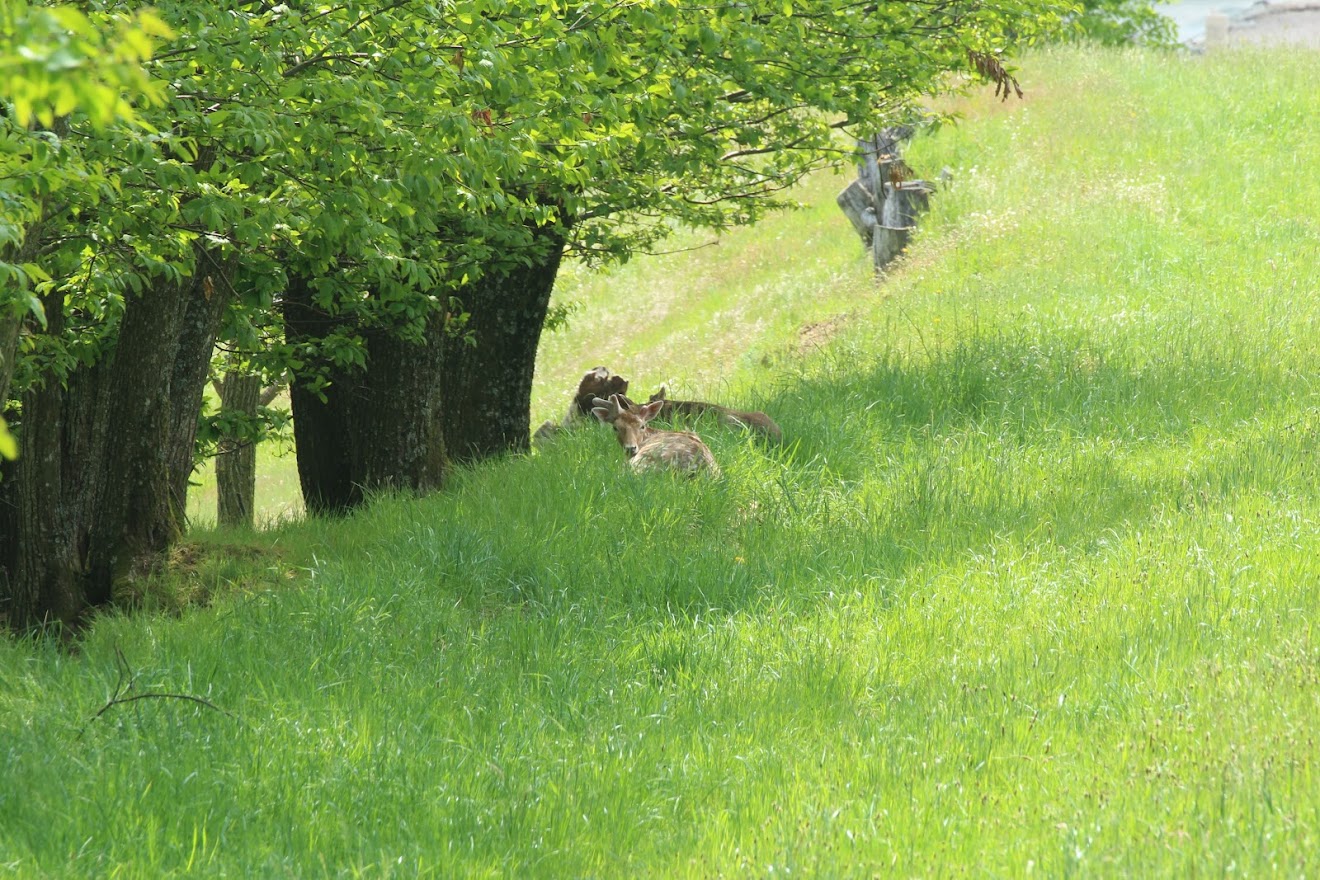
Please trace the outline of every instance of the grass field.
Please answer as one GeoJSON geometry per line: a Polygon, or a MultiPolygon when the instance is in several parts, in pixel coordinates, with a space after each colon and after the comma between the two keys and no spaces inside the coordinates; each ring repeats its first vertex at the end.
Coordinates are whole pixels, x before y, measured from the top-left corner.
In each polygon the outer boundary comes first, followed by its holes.
{"type": "Polygon", "coordinates": [[[572,433],[534,455],[459,474],[449,492],[421,500],[386,498],[343,523],[292,521],[250,537],[203,531],[179,561],[204,609],[102,619],[72,655],[44,642],[0,643],[0,872],[26,877],[298,876],[431,877],[1309,876],[1320,870],[1320,632],[1320,387],[1319,55],[1230,53],[1202,56],[1065,52],[1025,61],[1026,102],[967,101],[965,123],[912,145],[912,165],[955,172],[903,264],[874,284],[825,178],[802,194],[813,207],[705,248],[574,280],[563,294],[583,302],[570,329],[550,339],[538,374],[537,419],[557,415],[581,370],[602,362],[645,387],[673,378],[686,391],[766,408],[785,429],[781,448],[703,427],[726,475],[720,482],[631,477],[604,429],[572,433]]]}

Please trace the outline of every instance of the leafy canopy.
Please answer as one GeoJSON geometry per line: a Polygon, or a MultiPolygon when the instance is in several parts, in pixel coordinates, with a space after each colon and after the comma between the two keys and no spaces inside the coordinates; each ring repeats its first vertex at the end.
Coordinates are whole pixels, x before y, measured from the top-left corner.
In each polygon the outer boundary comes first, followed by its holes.
{"type": "Polygon", "coordinates": [[[24,5],[4,25],[21,38],[2,62],[18,75],[0,130],[0,198],[20,205],[0,231],[1,261],[38,236],[32,259],[0,263],[0,269],[64,312],[60,333],[26,338],[15,389],[95,361],[111,347],[126,300],[147,287],[206,272],[231,303],[226,344],[275,372],[325,356],[342,365],[362,362],[357,330],[372,324],[415,335],[430,312],[451,308],[450,294],[481,274],[536,259],[534,228],[556,223],[586,260],[623,260],[684,225],[719,229],[750,222],[787,203],[786,190],[817,167],[850,159],[849,133],[864,134],[913,112],[927,94],[959,86],[986,71],[984,61],[1054,32],[1071,6],[1038,0],[925,0],[880,4],[827,0],[703,5],[672,0],[626,2],[351,0],[342,3],[164,0],[149,14],[124,1],[96,0],[82,10],[24,5]],[[348,319],[313,351],[284,342],[275,307],[291,273],[312,280],[318,305],[348,319]],[[152,55],[152,37],[167,41],[152,55]]]}

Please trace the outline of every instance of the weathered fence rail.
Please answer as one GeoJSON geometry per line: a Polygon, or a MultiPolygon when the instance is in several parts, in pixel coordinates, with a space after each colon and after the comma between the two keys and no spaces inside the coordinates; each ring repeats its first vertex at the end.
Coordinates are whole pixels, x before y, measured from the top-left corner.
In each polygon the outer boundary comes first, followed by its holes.
{"type": "Polygon", "coordinates": [[[879,271],[906,246],[919,214],[927,209],[934,186],[926,181],[917,179],[902,158],[898,144],[912,134],[912,126],[896,126],[883,130],[868,140],[859,141],[858,179],[849,184],[836,198],[838,205],[849,219],[873,257],[875,268],[879,271]]]}

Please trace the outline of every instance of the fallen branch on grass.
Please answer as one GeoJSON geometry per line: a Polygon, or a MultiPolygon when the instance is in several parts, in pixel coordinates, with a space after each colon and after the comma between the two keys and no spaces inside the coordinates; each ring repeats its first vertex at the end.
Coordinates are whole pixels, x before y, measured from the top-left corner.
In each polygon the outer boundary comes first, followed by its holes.
{"type": "Polygon", "coordinates": [[[114,707],[146,699],[168,699],[189,702],[211,709],[231,718],[238,718],[234,714],[203,698],[188,694],[159,691],[150,691],[139,693],[129,693],[135,688],[136,676],[132,671],[121,649],[116,646],[115,651],[118,678],[113,695],[85,724],[79,734],[79,740],[92,723],[114,707]]]}

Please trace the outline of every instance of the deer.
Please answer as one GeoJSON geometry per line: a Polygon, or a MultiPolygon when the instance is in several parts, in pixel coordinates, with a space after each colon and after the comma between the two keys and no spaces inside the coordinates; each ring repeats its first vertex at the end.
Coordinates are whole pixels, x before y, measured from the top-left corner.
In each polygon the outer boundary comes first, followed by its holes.
{"type": "Polygon", "coordinates": [[[701,401],[671,400],[667,399],[667,388],[663,384],[660,389],[650,397],[648,403],[662,402],[660,414],[671,419],[675,415],[691,418],[695,418],[707,413],[714,413],[718,422],[724,426],[754,431],[777,442],[782,440],[782,430],[765,412],[755,411],[740,411],[712,403],[701,401]]]}
{"type": "Polygon", "coordinates": [[[613,374],[603,366],[597,366],[583,375],[565,416],[561,422],[545,421],[535,432],[534,439],[541,441],[553,436],[563,430],[572,427],[581,420],[589,418],[591,414],[594,400],[598,398],[608,398],[614,394],[626,394],[629,384],[627,379],[613,374]]]}
{"type": "Polygon", "coordinates": [[[595,398],[591,412],[598,420],[613,427],[618,441],[623,448],[634,471],[642,472],[654,469],[668,469],[685,472],[690,476],[705,473],[718,479],[720,470],[710,450],[697,434],[689,432],[665,431],[649,427],[647,423],[662,411],[663,401],[652,402],[645,405],[633,404],[620,394],[611,394],[608,400],[595,398]]]}

